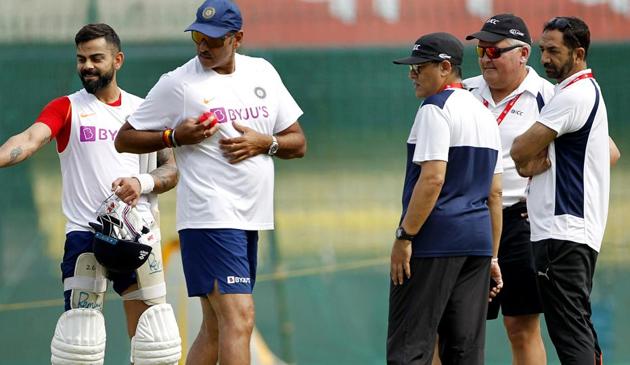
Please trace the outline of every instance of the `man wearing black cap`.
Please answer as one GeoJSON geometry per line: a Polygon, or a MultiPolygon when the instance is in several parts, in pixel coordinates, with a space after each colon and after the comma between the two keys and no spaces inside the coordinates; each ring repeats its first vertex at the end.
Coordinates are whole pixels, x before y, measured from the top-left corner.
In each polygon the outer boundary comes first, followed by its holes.
{"type": "Polygon", "coordinates": [[[179,232],[184,270],[189,297],[200,296],[203,314],[201,329],[188,355],[187,364],[250,364],[249,344],[254,324],[254,304],[252,294],[256,273],[258,230],[273,229],[273,156],[285,159],[302,157],[306,150],[306,141],[298,121],[302,111],[287,90],[274,67],[264,59],[245,56],[235,52],[243,39],[241,12],[231,0],[207,0],[198,8],[195,21],[185,31],[190,31],[197,50],[197,56],[177,69],[164,75],[149,93],[144,103],[129,117],[117,136],[116,145],[119,151],[140,153],[173,146],[180,169],[180,180],[177,193],[177,228],[179,232]]]}
{"type": "Polygon", "coordinates": [[[476,50],[482,75],[464,80],[464,84],[493,114],[501,132],[503,173],[503,227],[498,258],[501,264],[504,287],[500,294],[489,304],[488,319],[496,319],[501,308],[507,334],[511,344],[514,364],[544,365],[547,361],[541,334],[539,316],[542,310],[536,282],[527,209],[525,201],[528,179],[520,176],[509,153],[514,138],[528,129],[538,116],[541,109],[553,96],[553,86],[527,65],[531,49],[531,38],[526,24],[520,17],[510,14],[498,14],[487,20],[480,31],[469,35],[466,39],[478,39],[476,50]]]}
{"type": "Polygon", "coordinates": [[[490,276],[499,283],[495,291],[500,290],[502,279],[496,257],[501,229],[501,146],[498,128],[490,112],[467,91],[462,88],[460,67],[463,55],[463,45],[448,33],[432,33],[417,39],[410,56],[393,62],[408,65],[416,96],[425,99],[418,111],[408,141],[407,169],[403,193],[403,212],[391,253],[391,277],[387,353],[387,364],[431,364],[437,333],[440,338],[439,352],[443,364],[484,364],[485,323],[490,276]]]}

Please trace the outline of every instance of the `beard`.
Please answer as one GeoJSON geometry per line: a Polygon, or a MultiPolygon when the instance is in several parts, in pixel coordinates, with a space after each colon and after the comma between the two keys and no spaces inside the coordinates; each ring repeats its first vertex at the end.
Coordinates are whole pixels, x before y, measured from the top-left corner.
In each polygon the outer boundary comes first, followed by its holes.
{"type": "Polygon", "coordinates": [[[550,78],[558,80],[564,80],[569,74],[574,67],[573,53],[571,52],[567,61],[563,64],[559,66],[556,66],[551,63],[547,63],[543,65],[545,69],[546,75],[550,78]]]}
{"type": "Polygon", "coordinates": [[[112,81],[114,77],[114,68],[113,68],[107,72],[102,74],[96,69],[92,70],[84,71],[79,72],[79,76],[83,86],[89,94],[94,94],[98,91],[108,86],[112,81]],[[85,78],[89,76],[97,76],[97,78],[93,80],[88,80],[85,78]]]}

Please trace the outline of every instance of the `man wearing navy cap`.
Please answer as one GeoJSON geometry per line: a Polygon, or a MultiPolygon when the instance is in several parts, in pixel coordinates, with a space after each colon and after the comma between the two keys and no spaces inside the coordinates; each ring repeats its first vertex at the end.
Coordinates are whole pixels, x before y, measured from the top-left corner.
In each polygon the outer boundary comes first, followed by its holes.
{"type": "Polygon", "coordinates": [[[418,111],[407,142],[408,158],[402,201],[403,209],[400,224],[396,231],[391,253],[391,277],[387,350],[387,364],[431,364],[437,333],[440,339],[439,353],[443,364],[484,364],[485,323],[490,276],[499,284],[490,295],[496,295],[502,284],[500,269],[496,260],[501,229],[501,146],[498,128],[490,112],[471,94],[462,88],[460,67],[463,56],[463,45],[449,33],[432,33],[419,38],[413,46],[411,56],[393,62],[410,66],[409,75],[418,98],[425,98],[418,111]]]}
{"type": "Polygon", "coordinates": [[[182,258],[189,296],[200,296],[204,321],[188,355],[187,364],[250,364],[249,343],[254,324],[254,304],[252,294],[256,273],[258,230],[273,230],[274,157],[285,159],[302,157],[306,150],[306,141],[298,121],[302,111],[287,90],[274,67],[264,59],[245,56],[236,52],[243,39],[241,12],[234,2],[227,0],[207,0],[198,8],[195,21],[187,28],[196,46],[196,56],[177,69],[164,75],[149,93],[144,103],[129,118],[117,135],[116,146],[120,152],[142,153],[172,146],[178,162],[180,177],[177,193],[177,227],[180,238],[182,258]]]}

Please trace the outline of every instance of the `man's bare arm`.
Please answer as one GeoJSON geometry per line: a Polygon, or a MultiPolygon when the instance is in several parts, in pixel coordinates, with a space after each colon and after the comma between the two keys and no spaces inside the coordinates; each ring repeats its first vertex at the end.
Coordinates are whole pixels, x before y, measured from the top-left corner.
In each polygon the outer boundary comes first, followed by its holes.
{"type": "Polygon", "coordinates": [[[153,193],[160,194],[170,190],[178,184],[178,172],[173,152],[171,148],[165,148],[157,152],[157,168],[149,173],[153,177],[155,184],[153,189],[153,193]]]}
{"type": "Polygon", "coordinates": [[[0,167],[12,166],[26,160],[50,141],[52,132],[46,124],[42,123],[35,123],[22,132],[9,138],[0,148],[0,167]]]}
{"type": "Polygon", "coordinates": [[[521,176],[531,176],[539,173],[549,168],[547,154],[546,152],[550,143],[556,138],[557,134],[555,131],[539,122],[536,122],[524,133],[515,138],[510,152],[511,156],[515,163],[517,170],[521,176]]]}

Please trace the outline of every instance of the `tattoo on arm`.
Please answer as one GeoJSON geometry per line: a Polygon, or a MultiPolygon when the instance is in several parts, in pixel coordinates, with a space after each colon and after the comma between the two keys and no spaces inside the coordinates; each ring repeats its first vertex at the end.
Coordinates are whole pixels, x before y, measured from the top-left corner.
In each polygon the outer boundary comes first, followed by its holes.
{"type": "Polygon", "coordinates": [[[17,147],[10,151],[10,155],[9,164],[12,164],[17,162],[18,158],[22,155],[23,151],[24,150],[20,147],[17,147]]]}
{"type": "Polygon", "coordinates": [[[178,183],[178,174],[172,150],[168,148],[157,151],[157,168],[149,173],[154,177],[155,185],[153,191],[155,193],[163,193],[173,188],[178,183]]]}

